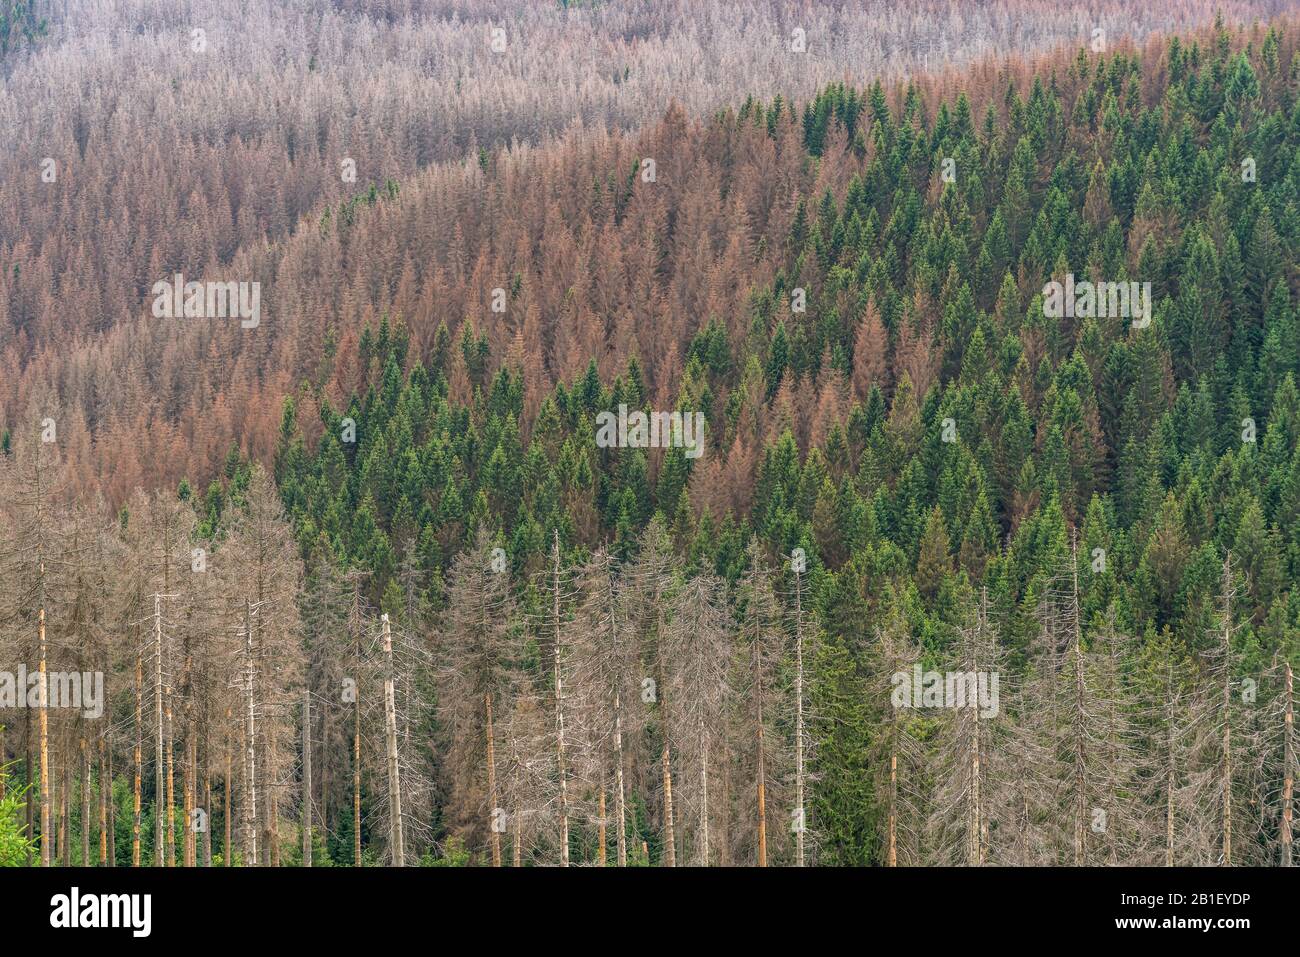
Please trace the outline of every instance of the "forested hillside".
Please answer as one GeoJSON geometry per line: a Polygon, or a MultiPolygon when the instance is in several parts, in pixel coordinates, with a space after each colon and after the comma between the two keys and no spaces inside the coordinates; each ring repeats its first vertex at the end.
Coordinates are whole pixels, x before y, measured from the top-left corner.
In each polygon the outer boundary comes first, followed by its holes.
{"type": "MultiPolygon", "coordinates": [[[[423,346],[443,317],[455,333],[469,314],[501,350],[514,328],[473,311],[486,290],[463,288],[482,244],[511,271],[487,284],[556,268],[497,229],[518,223],[538,243],[542,212],[497,208],[509,180],[522,193],[563,155],[590,156],[591,174],[622,179],[640,144],[616,133],[655,124],[675,102],[696,120],[753,97],[806,101],[827,84],[846,81],[858,88],[917,75],[932,102],[967,87],[979,99],[1002,96],[1001,59],[1099,42],[1111,50],[1154,33],[1208,23],[1220,7],[1231,22],[1267,18],[1294,5],[1288,0],[1180,0],[1137,11],[1127,0],[959,2],[911,0],[906,10],[884,0],[595,0],[265,0],[22,0],[8,53],[0,54],[0,426],[13,426],[35,394],[53,388],[89,442],[71,465],[78,490],[125,502],[133,490],[214,478],[231,444],[264,462],[273,450],[281,398],[317,369],[323,337],[332,328],[341,363],[354,363],[360,327],[400,308],[423,346]],[[150,313],[152,284],[179,273],[192,280],[245,279],[263,284],[265,319],[254,335],[211,322],[159,323],[150,313]],[[356,227],[356,240],[313,239],[323,214],[392,180],[401,186],[403,219],[421,235],[381,233],[374,217],[356,227]],[[364,247],[383,257],[358,273],[364,247]],[[488,161],[500,171],[496,180],[478,172],[488,161]]],[[[586,181],[566,181],[557,200],[567,213],[589,201],[586,181]]],[[[549,338],[561,319],[561,301],[537,299],[549,338]]],[[[688,184],[665,182],[653,204],[674,209],[688,184]]],[[[330,393],[344,402],[356,382],[344,379],[330,393]]]]}
{"type": "MultiPolygon", "coordinates": [[[[118,233],[105,266],[147,262],[141,278],[70,272],[78,229],[52,233],[31,277],[28,244],[0,233],[7,309],[0,486],[0,661],[105,677],[102,716],[0,700],[0,763],[27,801],[0,805],[0,863],[413,865],[1292,864],[1295,802],[1294,669],[1300,658],[1300,21],[1284,15],[1265,25],[1192,28],[1137,44],[1102,41],[895,81],[821,82],[797,95],[725,88],[734,103],[674,102],[641,126],[629,120],[514,141],[410,156],[337,191],[332,148],[320,151],[253,244],[236,214],[194,193],[187,230],[118,233]],[[265,281],[263,328],[206,320],[156,338],[145,315],[156,278],[224,271],[265,281]],[[70,360],[46,311],[70,282],[102,298],[119,289],[94,349],[70,360]],[[601,424],[639,412],[703,416],[699,443],[603,442],[601,424]],[[993,676],[992,701],[933,710],[907,698],[930,671],[993,676]],[[1100,291],[1055,310],[1052,284],[1100,291]],[[93,397],[128,390],[116,419],[93,397]]],[[[263,143],[246,160],[272,178],[285,148],[263,143]]],[[[211,182],[268,200],[230,167],[211,182]]]]}

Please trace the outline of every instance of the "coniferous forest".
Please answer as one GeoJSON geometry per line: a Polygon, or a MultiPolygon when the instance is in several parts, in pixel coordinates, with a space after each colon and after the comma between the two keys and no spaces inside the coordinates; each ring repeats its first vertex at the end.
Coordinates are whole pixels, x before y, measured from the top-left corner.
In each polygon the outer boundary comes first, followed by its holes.
{"type": "Polygon", "coordinates": [[[212,3],[221,16],[171,0],[16,1],[0,11],[0,866],[89,867],[1295,865],[1300,644],[1300,18],[1293,3],[1170,3],[1139,24],[1120,2],[1084,12],[1054,0],[898,5],[547,0],[212,3]]]}

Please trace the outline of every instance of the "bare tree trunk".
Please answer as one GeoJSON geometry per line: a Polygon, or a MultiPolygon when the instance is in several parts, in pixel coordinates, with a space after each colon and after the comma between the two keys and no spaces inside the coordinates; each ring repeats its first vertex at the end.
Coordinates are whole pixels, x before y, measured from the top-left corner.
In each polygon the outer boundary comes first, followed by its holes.
{"type": "Polygon", "coordinates": [[[70,805],[72,785],[72,774],[69,759],[68,739],[66,733],[63,737],[62,758],[62,784],[60,790],[60,808],[59,843],[61,860],[64,867],[71,866],[71,854],[70,805]]]}
{"type": "Polygon", "coordinates": [[[169,684],[164,687],[166,747],[166,841],[167,848],[166,867],[176,867],[174,804],[174,784],[175,756],[171,699],[173,695],[169,684]]]}
{"type": "Polygon", "coordinates": [[[305,689],[303,708],[303,786],[302,809],[302,833],[303,867],[312,867],[312,821],[311,810],[312,786],[310,696],[310,689],[305,689]]]}
{"type": "Polygon", "coordinates": [[[155,866],[165,866],[166,855],[165,816],[163,804],[166,793],[164,779],[165,770],[164,749],[163,676],[161,622],[161,597],[155,593],[154,600],[154,706],[156,731],[155,742],[155,848],[155,866]]]}
{"type": "Polygon", "coordinates": [[[888,830],[887,853],[887,867],[897,867],[897,825],[898,821],[897,806],[897,766],[898,762],[897,751],[891,746],[890,759],[888,830]]]}
{"type": "Polygon", "coordinates": [[[489,803],[491,807],[492,823],[490,829],[492,863],[494,867],[501,867],[501,841],[499,827],[495,764],[495,748],[492,695],[485,695],[486,732],[487,755],[486,755],[489,803]]]}
{"type": "Polygon", "coordinates": [[[353,751],[353,835],[354,867],[362,867],[361,848],[361,741],[359,691],[358,689],[354,703],[353,716],[354,720],[353,751]]]}
{"type": "MultiPolygon", "coordinates": [[[[613,698],[615,745],[615,810],[617,821],[616,844],[616,862],[618,867],[625,867],[627,863],[623,736],[621,688],[622,674],[617,672],[613,677],[613,698]]],[[[611,649],[618,650],[617,617],[614,583],[607,556],[606,561],[606,571],[611,635],[611,649]]]]}
{"type": "Polygon", "coordinates": [[[514,831],[512,845],[512,866],[518,868],[522,866],[522,828],[524,809],[519,797],[521,793],[519,778],[520,778],[520,768],[517,753],[513,763],[515,767],[513,778],[513,791],[515,796],[514,816],[514,831]]]}
{"type": "Polygon", "coordinates": [[[802,572],[795,570],[795,598],[796,602],[795,617],[796,632],[795,655],[795,744],[796,748],[795,811],[797,816],[795,834],[796,866],[805,867],[805,822],[804,711],[804,698],[803,694],[804,680],[802,600],[802,572]]]}
{"type": "Polygon", "coordinates": [[[1231,700],[1231,644],[1232,620],[1230,568],[1231,556],[1230,552],[1224,562],[1224,628],[1223,635],[1224,657],[1223,720],[1222,745],[1223,751],[1222,779],[1223,865],[1232,866],[1232,807],[1231,700]]]}
{"type": "MultiPolygon", "coordinates": [[[[23,709],[24,737],[24,773],[26,790],[30,791],[33,785],[39,785],[33,776],[33,760],[32,719],[30,709],[23,709]]],[[[32,836],[36,834],[35,826],[36,822],[36,805],[40,802],[25,801],[25,819],[26,833],[32,836]]],[[[29,867],[33,860],[32,850],[29,846],[26,857],[29,867]]]]}
{"type": "Polygon", "coordinates": [[[764,716],[763,703],[764,691],[762,681],[760,661],[761,638],[758,621],[755,617],[754,664],[756,719],[757,769],[757,866],[767,867],[766,792],[766,768],[764,738],[764,716]]]}
{"type": "Polygon", "coordinates": [[[661,760],[664,797],[665,845],[665,866],[674,868],[676,863],[675,844],[675,832],[673,818],[673,802],[670,757],[670,747],[666,739],[661,752],[661,760]]]}
{"type": "Polygon", "coordinates": [[[90,834],[91,814],[90,763],[87,740],[83,729],[80,740],[81,764],[81,866],[90,867],[90,834]]]}
{"type": "Polygon", "coordinates": [[[565,868],[570,864],[568,786],[565,750],[565,724],[563,674],[563,645],[560,610],[560,553],[557,529],[553,541],[553,563],[552,576],[554,635],[553,643],[557,764],[560,792],[560,865],[565,868]]]}
{"type": "Polygon", "coordinates": [[[132,867],[139,867],[141,862],[142,759],[143,715],[143,655],[137,631],[137,646],[135,668],[135,724],[133,792],[133,828],[132,867]]]}
{"type": "Polygon", "coordinates": [[[116,806],[113,796],[114,769],[113,764],[113,750],[110,742],[106,747],[106,762],[108,787],[107,808],[108,828],[108,867],[116,867],[116,806]]]}
{"type": "Polygon", "coordinates": [[[982,837],[981,833],[982,817],[981,792],[980,719],[980,709],[978,705],[971,709],[973,715],[974,729],[972,736],[970,756],[971,766],[971,781],[969,833],[969,845],[968,862],[969,866],[979,866],[982,862],[982,837]]]}
{"type": "Polygon", "coordinates": [[[207,735],[205,731],[204,762],[202,781],[202,786],[204,794],[204,807],[207,814],[208,827],[204,830],[202,843],[203,853],[203,867],[212,867],[212,796],[210,755],[207,735]]]}
{"type": "Polygon", "coordinates": [[[254,684],[253,643],[251,627],[251,604],[246,598],[245,631],[245,753],[244,768],[245,772],[244,791],[244,822],[245,866],[257,866],[257,800],[255,751],[256,747],[256,719],[254,705],[254,684]]]}
{"type": "Polygon", "coordinates": [[[224,806],[223,821],[223,863],[225,867],[233,867],[232,827],[231,814],[232,810],[231,793],[231,786],[233,778],[231,739],[230,725],[231,719],[231,710],[228,706],[226,711],[225,734],[225,773],[223,781],[223,802],[224,806]]]}
{"type": "MultiPolygon", "coordinates": [[[[34,785],[40,787],[33,775],[34,762],[33,757],[33,749],[32,718],[30,709],[23,709],[24,737],[24,773],[26,790],[30,791],[34,785]]],[[[34,837],[36,833],[35,827],[37,815],[36,807],[40,802],[25,801],[25,819],[26,833],[34,837]]],[[[32,865],[33,857],[32,850],[29,846],[26,856],[28,865],[32,865]]]]}
{"type": "Polygon", "coordinates": [[[108,865],[108,815],[109,793],[111,789],[112,779],[107,773],[106,748],[105,736],[101,736],[99,740],[99,772],[98,776],[99,788],[99,866],[104,867],[108,865]]]}
{"type": "Polygon", "coordinates": [[[183,644],[183,664],[181,684],[181,694],[183,713],[183,729],[185,745],[182,769],[183,831],[183,865],[187,867],[197,867],[197,824],[207,822],[199,822],[195,813],[197,806],[197,755],[194,714],[192,668],[193,662],[190,646],[190,629],[187,627],[183,644]]]}
{"type": "Polygon", "coordinates": [[[701,789],[701,844],[702,864],[707,867],[710,863],[710,822],[709,777],[708,771],[710,756],[709,738],[706,729],[703,709],[698,712],[697,729],[701,755],[700,781],[701,789]]]}
{"type": "Polygon", "coordinates": [[[1282,803],[1281,856],[1282,866],[1293,867],[1293,805],[1295,754],[1294,739],[1293,672],[1291,664],[1287,662],[1285,666],[1284,760],[1284,775],[1282,803]]]}
{"type": "Polygon", "coordinates": [[[1166,766],[1166,846],[1165,861],[1167,867],[1174,867],[1175,801],[1175,785],[1176,779],[1175,760],[1172,667],[1167,665],[1166,706],[1166,745],[1167,749],[1166,766]]]}
{"type": "Polygon", "coordinates": [[[624,779],[624,766],[621,695],[617,687],[614,696],[615,726],[615,747],[616,765],[615,769],[617,832],[616,838],[617,848],[617,866],[625,867],[627,863],[626,832],[626,817],[624,779]]]}
{"type": "Polygon", "coordinates": [[[671,769],[671,750],[670,731],[672,720],[669,709],[669,695],[663,662],[664,627],[662,610],[664,606],[661,593],[661,583],[656,579],[655,592],[655,605],[658,610],[658,619],[656,627],[656,694],[661,722],[663,738],[660,759],[664,805],[663,809],[664,829],[664,864],[668,867],[676,867],[676,842],[671,769]]]}
{"type": "Polygon", "coordinates": [[[1074,631],[1073,654],[1075,685],[1075,799],[1074,865],[1081,866],[1085,863],[1086,854],[1085,850],[1087,809],[1085,757],[1086,742],[1084,725],[1085,705],[1084,665],[1079,618],[1077,541],[1072,536],[1071,568],[1072,576],[1071,611],[1074,631]]]}
{"type": "MultiPolygon", "coordinates": [[[[49,746],[47,648],[45,621],[44,596],[42,592],[42,606],[39,611],[38,638],[39,669],[38,706],[41,824],[41,865],[48,868],[51,864],[51,803],[49,781],[49,746]]],[[[42,563],[42,590],[44,568],[42,563]]]]}
{"type": "Polygon", "coordinates": [[[385,664],[384,692],[385,698],[387,756],[388,768],[392,864],[398,867],[404,866],[404,853],[401,790],[398,761],[393,658],[388,614],[382,614],[381,618],[385,664]]]}
{"type": "Polygon", "coordinates": [[[607,835],[606,812],[606,793],[603,770],[602,770],[598,809],[598,866],[605,867],[607,862],[607,835]]]}
{"type": "Polygon", "coordinates": [[[265,779],[264,790],[267,806],[267,849],[265,855],[269,867],[280,867],[280,848],[278,824],[278,792],[277,785],[273,778],[273,770],[276,766],[277,740],[273,734],[264,734],[263,738],[266,755],[263,771],[265,779]]]}
{"type": "MultiPolygon", "coordinates": [[[[984,799],[983,794],[982,766],[983,730],[981,720],[981,709],[977,704],[971,710],[973,725],[969,758],[971,763],[968,832],[969,837],[968,866],[982,866],[986,856],[984,799]]],[[[976,627],[970,638],[968,671],[977,676],[987,667],[987,663],[981,660],[988,627],[987,614],[987,589],[982,587],[976,627]]]]}
{"type": "Polygon", "coordinates": [[[182,800],[183,804],[182,815],[183,826],[182,859],[183,867],[196,867],[197,857],[195,801],[196,795],[196,785],[194,777],[194,742],[188,718],[186,722],[187,727],[184,757],[182,767],[182,800]]]}

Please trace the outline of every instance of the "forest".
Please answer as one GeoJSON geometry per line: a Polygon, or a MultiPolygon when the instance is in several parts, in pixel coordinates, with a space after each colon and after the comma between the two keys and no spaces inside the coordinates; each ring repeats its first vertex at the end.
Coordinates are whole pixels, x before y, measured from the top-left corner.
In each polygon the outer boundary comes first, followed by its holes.
{"type": "MultiPolygon", "coordinates": [[[[863,70],[843,22],[871,13],[816,4],[840,44],[801,65],[749,66],[648,93],[699,40],[653,3],[542,5],[483,3],[471,53],[457,3],[337,4],[278,54],[273,39],[309,18],[304,5],[283,3],[249,42],[254,79],[192,63],[190,21],[158,0],[112,1],[87,17],[129,13],[151,27],[99,42],[105,79],[141,44],[173,44],[165,57],[76,105],[35,107],[33,84],[86,84],[60,3],[0,56],[0,142],[12,162],[0,170],[0,620],[0,865],[179,866],[1292,866],[1295,858],[1295,681],[1300,629],[1300,19],[1282,5],[1174,6],[1149,35],[1062,20],[1031,42],[972,41],[928,64],[885,23],[863,42],[901,51],[891,67],[863,70]],[[539,109],[528,92],[555,52],[541,40],[511,53],[508,76],[479,74],[498,20],[540,39],[552,31],[635,68],[596,89],[577,80],[539,109]],[[262,322],[149,314],[152,283],[176,275],[261,283],[262,322]],[[704,425],[688,442],[601,441],[600,423],[630,410],[704,425]],[[386,45],[407,71],[382,79],[343,64],[386,45]],[[1088,282],[1112,296],[1053,310],[1048,288],[1088,282]],[[1113,308],[1130,282],[1149,291],[1149,314],[1113,308]],[[435,89],[438,109],[404,112],[435,89]]],[[[711,43],[744,47],[747,28],[789,36],[795,6],[771,2],[714,27],[711,43]]]]}

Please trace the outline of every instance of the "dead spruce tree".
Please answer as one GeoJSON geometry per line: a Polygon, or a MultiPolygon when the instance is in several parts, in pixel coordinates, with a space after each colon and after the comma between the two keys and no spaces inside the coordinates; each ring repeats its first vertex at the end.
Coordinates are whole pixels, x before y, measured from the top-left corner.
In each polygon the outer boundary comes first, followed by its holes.
{"type": "Polygon", "coordinates": [[[752,538],[747,550],[748,566],[736,588],[737,643],[733,663],[733,728],[735,833],[738,856],[763,868],[783,857],[797,821],[788,800],[786,776],[789,769],[790,743],[783,732],[790,713],[789,689],[784,680],[786,647],[781,610],[773,589],[772,574],[757,540],[752,538]]]}
{"type": "Polygon", "coordinates": [[[480,528],[473,545],[457,556],[448,575],[445,612],[436,651],[440,716],[449,738],[446,766],[452,783],[448,811],[449,827],[471,848],[488,847],[492,866],[502,865],[502,839],[507,811],[503,806],[497,767],[503,747],[502,724],[510,719],[516,682],[514,667],[516,611],[504,549],[495,546],[487,528],[480,528]]]}
{"type": "Polygon", "coordinates": [[[810,789],[815,780],[810,770],[816,759],[815,738],[809,730],[815,718],[809,711],[810,667],[820,645],[820,635],[816,617],[809,606],[807,554],[805,549],[796,547],[787,564],[783,600],[788,621],[787,628],[791,644],[791,689],[793,768],[793,786],[792,827],[794,846],[794,865],[800,867],[814,863],[816,846],[815,831],[810,825],[808,809],[810,789]]]}
{"type": "MultiPolygon", "coordinates": [[[[427,590],[429,577],[421,567],[414,541],[407,540],[401,548],[397,571],[386,592],[384,606],[389,615],[393,648],[394,690],[398,730],[397,747],[401,785],[402,824],[406,860],[415,860],[432,845],[434,836],[429,822],[433,819],[435,803],[433,749],[425,731],[434,725],[435,671],[436,665],[431,645],[433,618],[427,590]]],[[[386,791],[380,798],[387,805],[386,791]]]]}
{"type": "Polygon", "coordinates": [[[732,655],[733,626],[722,581],[705,571],[688,578],[676,595],[675,611],[661,641],[665,664],[665,692],[677,705],[670,713],[667,735],[677,759],[678,774],[675,797],[684,862],[693,866],[709,866],[718,862],[723,841],[719,838],[727,822],[721,786],[728,758],[725,720],[730,703],[729,666],[732,655]]]}
{"type": "Polygon", "coordinates": [[[352,779],[353,721],[357,695],[355,652],[359,643],[348,626],[355,594],[355,576],[342,570],[328,543],[322,539],[318,542],[305,578],[300,604],[306,662],[306,682],[311,698],[309,727],[312,786],[304,795],[304,806],[300,811],[301,823],[316,826],[324,837],[331,833],[331,823],[352,815],[352,797],[349,788],[352,779]]]}
{"type": "MultiPolygon", "coordinates": [[[[1072,544],[1059,573],[1046,582],[1039,596],[1030,678],[1020,705],[1024,747],[1045,746],[1050,754],[1045,781],[1049,793],[1025,794],[1029,829],[1046,840],[1041,848],[1046,862],[1077,866],[1114,863],[1138,843],[1142,813],[1135,800],[1143,774],[1142,757],[1136,746],[1138,706],[1129,691],[1127,639],[1120,635],[1112,617],[1102,622],[1094,635],[1085,640],[1081,608],[1077,546],[1072,544]]],[[[1026,863],[1035,863],[1032,853],[1026,863]]]]}
{"type": "Polygon", "coordinates": [[[872,739],[871,761],[874,791],[881,796],[882,811],[878,818],[882,861],[886,867],[922,865],[928,789],[923,739],[929,734],[928,723],[922,712],[913,709],[910,695],[904,698],[897,691],[906,682],[910,688],[914,668],[921,664],[921,651],[914,641],[898,597],[889,593],[884,602],[885,609],[867,654],[868,685],[872,704],[871,711],[880,730],[872,739]]]}
{"type": "Polygon", "coordinates": [[[16,636],[14,643],[17,656],[38,679],[36,706],[23,709],[23,761],[25,784],[38,800],[27,802],[27,833],[38,837],[40,865],[49,866],[55,861],[54,776],[59,755],[53,754],[64,715],[50,707],[49,672],[62,662],[61,617],[62,583],[66,569],[67,545],[65,538],[65,472],[60,451],[60,427],[65,440],[73,428],[50,397],[34,397],[19,429],[15,431],[11,461],[7,462],[10,519],[5,526],[9,562],[4,571],[12,593],[7,615],[8,626],[16,636]],[[39,822],[35,818],[35,808],[39,808],[39,822]]]}
{"type": "Polygon", "coordinates": [[[534,844],[543,839],[555,848],[550,862],[566,868],[572,861],[576,821],[591,816],[588,788],[583,780],[584,758],[590,751],[575,685],[575,631],[579,624],[574,610],[578,597],[572,568],[564,564],[558,529],[553,531],[546,564],[536,574],[535,588],[541,603],[530,620],[539,662],[539,679],[521,690],[521,702],[513,714],[520,737],[514,747],[517,765],[523,766],[513,786],[520,790],[513,803],[528,808],[528,839],[534,844]],[[533,739],[539,718],[543,726],[535,745],[533,739]]]}
{"type": "Polygon", "coordinates": [[[642,724],[648,752],[654,755],[651,795],[656,802],[660,824],[662,864],[671,868],[677,864],[677,838],[675,825],[673,744],[670,729],[674,723],[673,710],[679,700],[670,694],[665,645],[677,605],[675,596],[679,586],[675,571],[676,561],[668,531],[656,514],[639,538],[636,555],[620,569],[631,605],[632,627],[640,642],[643,677],[637,705],[647,714],[642,724]]]}
{"type": "Polygon", "coordinates": [[[254,740],[254,775],[247,785],[257,791],[255,814],[259,845],[266,851],[258,862],[278,867],[280,856],[280,822],[282,806],[291,802],[294,758],[299,734],[296,716],[304,665],[296,597],[302,580],[301,562],[274,485],[261,467],[254,468],[242,502],[234,509],[227,538],[215,560],[223,577],[225,608],[244,619],[246,686],[245,712],[252,711],[247,732],[254,740]]]}
{"type": "Polygon", "coordinates": [[[1260,810],[1255,776],[1262,767],[1258,757],[1267,748],[1260,731],[1268,725],[1259,702],[1259,674],[1248,674],[1239,642],[1238,601],[1241,584],[1231,552],[1224,557],[1212,624],[1207,635],[1207,646],[1199,657],[1200,672],[1191,696],[1187,747],[1189,751],[1187,785],[1180,802],[1188,811],[1179,854],[1184,863],[1227,866],[1259,862],[1256,823],[1251,820],[1260,810]]]}
{"type": "Polygon", "coordinates": [[[432,678],[433,658],[419,634],[421,615],[411,603],[397,596],[402,587],[394,581],[383,603],[393,611],[381,612],[371,627],[362,667],[367,676],[366,685],[378,688],[377,711],[373,721],[363,721],[363,728],[377,727],[382,732],[368,749],[382,757],[383,773],[375,776],[375,800],[372,811],[384,820],[389,863],[402,867],[433,840],[427,822],[431,813],[431,790],[425,749],[414,730],[423,724],[428,696],[425,691],[432,678]]]}
{"type": "Polygon", "coordinates": [[[616,865],[622,867],[628,864],[628,812],[630,743],[637,739],[645,712],[639,707],[643,685],[638,643],[632,629],[628,590],[617,574],[613,556],[602,547],[577,571],[579,599],[574,632],[574,711],[583,730],[584,751],[574,759],[580,762],[581,775],[597,793],[598,855],[602,863],[608,835],[604,796],[607,789],[612,797],[616,865]]]}
{"type": "Polygon", "coordinates": [[[1295,707],[1295,674],[1290,662],[1279,653],[1259,674],[1253,692],[1254,702],[1248,701],[1242,719],[1246,739],[1251,745],[1242,756],[1243,813],[1239,817],[1238,862],[1259,866],[1295,866],[1293,822],[1294,818],[1297,759],[1294,735],[1295,707]]]}
{"type": "Polygon", "coordinates": [[[927,857],[934,864],[980,866],[990,862],[990,822],[1007,802],[1007,781],[1024,770],[1015,766],[1007,752],[1006,716],[1001,709],[1001,684],[1007,669],[998,634],[991,621],[987,589],[981,589],[971,621],[959,632],[944,677],[945,707],[938,712],[931,767],[935,788],[927,827],[927,857]]]}

